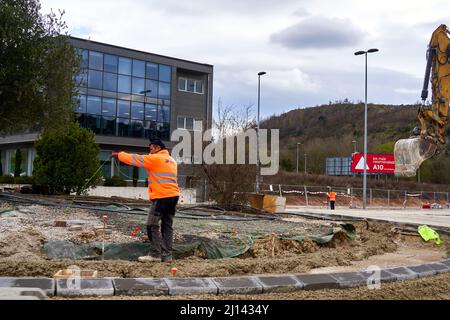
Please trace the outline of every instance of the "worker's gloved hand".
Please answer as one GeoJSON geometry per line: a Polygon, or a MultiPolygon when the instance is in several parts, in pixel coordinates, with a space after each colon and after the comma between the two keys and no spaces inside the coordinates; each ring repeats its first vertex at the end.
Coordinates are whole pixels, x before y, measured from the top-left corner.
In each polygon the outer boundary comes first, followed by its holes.
{"type": "Polygon", "coordinates": [[[117,160],[118,158],[119,152],[112,152],[112,157],[116,158],[117,160]]]}

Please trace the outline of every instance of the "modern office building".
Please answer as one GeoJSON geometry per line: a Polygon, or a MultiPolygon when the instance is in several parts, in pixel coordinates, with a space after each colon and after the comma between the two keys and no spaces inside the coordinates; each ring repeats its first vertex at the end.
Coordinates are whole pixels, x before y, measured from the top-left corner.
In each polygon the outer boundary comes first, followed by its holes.
{"type": "MultiPolygon", "coordinates": [[[[94,131],[96,143],[102,148],[99,157],[104,163],[103,170],[105,176],[120,175],[129,180],[132,174],[132,168],[110,163],[110,152],[119,150],[140,153],[147,153],[149,137],[159,137],[171,147],[170,136],[171,132],[178,128],[193,130],[194,122],[201,121],[204,128],[211,128],[212,117],[213,66],[201,63],[144,52],[102,43],[71,37],[71,42],[82,57],[82,71],[76,79],[78,84],[78,104],[73,108],[81,125],[94,131]]],[[[37,138],[38,133],[31,133],[4,137],[0,137],[0,146],[3,174],[12,174],[14,170],[14,160],[17,148],[21,150],[23,175],[32,175],[34,152],[34,142],[37,138]]],[[[145,180],[145,171],[140,169],[139,180],[145,180]]]]}

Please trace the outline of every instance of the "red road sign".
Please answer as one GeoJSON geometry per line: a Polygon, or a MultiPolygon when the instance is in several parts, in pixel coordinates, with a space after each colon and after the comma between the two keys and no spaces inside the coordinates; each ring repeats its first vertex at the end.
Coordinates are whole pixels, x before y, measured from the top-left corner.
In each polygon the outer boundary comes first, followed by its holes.
{"type": "MultiPolygon", "coordinates": [[[[394,174],[395,168],[395,162],[393,154],[371,154],[367,153],[366,172],[369,173],[390,174],[394,174]]],[[[355,153],[352,157],[352,162],[351,171],[355,173],[364,173],[364,153],[355,153]]]]}

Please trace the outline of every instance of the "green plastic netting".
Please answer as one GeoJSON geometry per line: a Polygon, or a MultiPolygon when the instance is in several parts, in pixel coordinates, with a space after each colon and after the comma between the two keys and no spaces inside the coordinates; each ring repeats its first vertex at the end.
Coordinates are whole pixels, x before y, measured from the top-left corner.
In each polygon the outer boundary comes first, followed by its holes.
{"type": "MultiPolygon", "coordinates": [[[[140,242],[122,243],[104,243],[104,255],[102,257],[103,245],[100,241],[88,244],[76,244],[69,241],[50,240],[44,243],[44,251],[49,259],[98,260],[124,260],[135,261],[140,256],[148,254],[149,244],[140,242]]],[[[263,236],[242,235],[238,236],[226,235],[218,239],[213,239],[191,236],[188,240],[183,243],[175,243],[173,246],[173,255],[175,259],[192,255],[198,250],[203,253],[203,256],[208,259],[230,258],[239,256],[251,249],[255,241],[263,236]]],[[[332,228],[320,235],[278,235],[280,239],[303,241],[303,239],[308,238],[319,244],[324,244],[332,240],[336,233],[343,232],[351,239],[355,239],[356,233],[355,227],[350,224],[341,224],[339,228],[332,228]]]]}

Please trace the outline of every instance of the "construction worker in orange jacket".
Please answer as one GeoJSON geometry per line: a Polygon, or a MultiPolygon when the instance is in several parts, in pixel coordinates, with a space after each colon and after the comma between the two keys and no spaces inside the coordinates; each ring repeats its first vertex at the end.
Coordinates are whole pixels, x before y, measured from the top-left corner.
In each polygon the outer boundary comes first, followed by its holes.
{"type": "Polygon", "coordinates": [[[328,194],[329,199],[330,203],[330,209],[333,210],[335,209],[336,194],[330,187],[328,194]]]}
{"type": "Polygon", "coordinates": [[[142,262],[172,262],[173,227],[172,226],[180,193],[177,181],[177,163],[170,155],[164,143],[159,139],[152,139],[150,142],[150,154],[146,155],[132,154],[121,152],[113,152],[112,155],[120,161],[129,165],[146,168],[148,173],[148,190],[151,203],[147,221],[147,232],[150,243],[150,253],[137,259],[142,262]]]}

